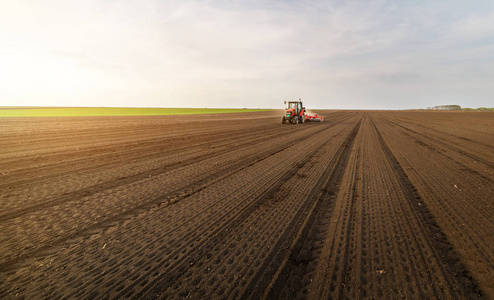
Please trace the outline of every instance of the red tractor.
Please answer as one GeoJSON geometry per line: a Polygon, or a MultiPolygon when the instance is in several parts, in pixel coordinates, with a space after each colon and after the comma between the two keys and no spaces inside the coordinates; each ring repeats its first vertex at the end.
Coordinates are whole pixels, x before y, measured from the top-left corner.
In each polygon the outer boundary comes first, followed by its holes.
{"type": "MultiPolygon", "coordinates": [[[[308,122],[322,122],[323,118],[317,115],[306,115],[306,109],[303,104],[299,97],[299,101],[289,101],[286,110],[285,114],[282,118],[282,124],[289,123],[296,124],[308,122]]],[[[287,104],[287,100],[283,103],[287,104]]]]}
{"type": "MultiPolygon", "coordinates": [[[[298,100],[300,101],[289,101],[287,106],[285,115],[282,118],[282,122],[283,124],[287,123],[291,123],[295,124],[304,123],[306,119],[306,110],[302,103],[301,99],[298,100]]],[[[287,104],[287,100],[283,103],[287,104]]]]}

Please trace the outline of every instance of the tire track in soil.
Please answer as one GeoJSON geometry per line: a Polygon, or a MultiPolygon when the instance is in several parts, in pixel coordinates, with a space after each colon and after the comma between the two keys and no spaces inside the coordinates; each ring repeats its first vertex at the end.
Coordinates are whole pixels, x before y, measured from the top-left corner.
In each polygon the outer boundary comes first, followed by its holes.
{"type": "MultiPolygon", "coordinates": [[[[426,139],[428,139],[427,136],[416,132],[412,130],[408,130],[418,135],[415,136],[406,132],[401,132],[406,136],[413,140],[418,144],[439,155],[447,159],[452,164],[458,165],[460,170],[468,172],[478,177],[476,181],[479,182],[483,182],[487,185],[492,185],[494,182],[494,180],[490,178],[476,170],[475,170],[456,159],[452,156],[448,155],[445,151],[435,148],[434,146],[419,138],[417,136],[421,136],[426,139]]],[[[445,146],[449,149],[454,151],[460,154],[468,157],[478,161],[494,169],[494,165],[488,164],[480,160],[476,159],[474,155],[469,155],[464,154],[464,151],[454,148],[432,138],[429,139],[437,142],[441,145],[445,146]]],[[[395,125],[401,128],[408,129],[400,125],[390,121],[380,119],[389,124],[395,125]]],[[[482,221],[489,224],[493,224],[494,220],[487,219],[482,221]]],[[[487,252],[482,254],[487,255],[487,252]]],[[[458,223],[461,222],[457,220],[458,223]]]]}
{"type": "MultiPolygon", "coordinates": [[[[494,257],[492,249],[492,234],[490,234],[493,222],[492,215],[492,203],[490,195],[493,187],[491,180],[487,180],[475,172],[465,171],[462,164],[454,158],[460,156],[452,151],[446,151],[440,148],[436,149],[430,145],[425,148],[430,154],[423,158],[419,157],[428,152],[416,147],[403,148],[403,137],[408,137],[415,141],[417,137],[409,135],[400,128],[388,122],[382,122],[384,138],[390,141],[390,147],[396,151],[396,157],[407,166],[406,170],[410,177],[416,185],[423,199],[427,201],[430,210],[434,215],[437,222],[453,244],[458,255],[487,298],[493,298],[493,274],[494,267],[492,263],[494,257]],[[458,189],[452,184],[462,182],[458,189]],[[403,133],[402,139],[397,137],[403,133]]],[[[487,168],[485,171],[492,174],[492,169],[487,168]]]]}
{"type": "MultiPolygon", "coordinates": [[[[221,219],[221,226],[201,239],[205,242],[196,245],[198,247],[187,253],[187,259],[184,261],[179,261],[174,264],[171,264],[171,269],[167,269],[170,267],[166,262],[166,271],[160,276],[154,279],[151,283],[147,283],[146,276],[141,276],[141,280],[146,282],[143,288],[137,293],[137,297],[151,298],[150,294],[161,295],[160,297],[166,297],[165,291],[162,287],[168,287],[184,274],[191,267],[194,262],[199,262],[205,257],[209,257],[215,246],[219,241],[224,239],[239,226],[244,225],[244,222],[252,216],[276,195],[289,178],[298,177],[298,171],[306,166],[307,162],[318,152],[320,147],[314,150],[300,162],[286,172],[281,178],[276,180],[265,192],[264,187],[261,195],[252,199],[246,198],[250,203],[240,211],[236,212],[235,216],[229,218],[225,221],[221,219]]],[[[126,296],[133,295],[132,289],[140,284],[137,282],[129,286],[124,292],[119,293],[117,297],[125,295],[126,296]]],[[[158,266],[149,271],[148,275],[158,271],[163,272],[163,269],[158,266]]],[[[181,248],[177,250],[173,250],[171,257],[178,254],[181,248]]],[[[180,292],[181,297],[186,297],[188,293],[180,292]]],[[[201,228],[201,231],[208,232],[208,228],[201,228]]],[[[323,146],[332,141],[329,140],[324,142],[323,146]]],[[[197,234],[202,236],[201,232],[197,234]]],[[[172,296],[177,294],[168,294],[172,296]]]]}
{"type": "Polygon", "coordinates": [[[363,117],[362,116],[339,149],[333,160],[329,165],[314,187],[302,208],[287,228],[288,230],[275,246],[276,249],[288,249],[274,253],[267,259],[256,276],[256,280],[251,282],[242,298],[262,299],[283,299],[291,298],[295,295],[304,298],[311,274],[314,270],[321,248],[321,240],[324,240],[326,231],[334,205],[334,200],[344,173],[355,138],[360,128],[363,117]],[[306,207],[310,207],[309,211],[306,216],[306,207]],[[303,223],[302,228],[297,224],[303,223]]]}
{"type": "MultiPolygon", "coordinates": [[[[164,273],[151,282],[143,289],[145,291],[133,296],[140,297],[147,297],[151,294],[159,294],[163,292],[157,286],[157,282],[161,285],[167,286],[182,275],[190,264],[189,262],[199,260],[193,258],[197,256],[201,257],[208,255],[208,250],[213,248],[217,241],[222,239],[222,235],[225,235],[225,229],[232,231],[243,222],[258,210],[258,208],[275,197],[273,196],[278,193],[285,182],[297,175],[298,171],[303,168],[320,149],[316,148],[301,161],[288,170],[288,171],[269,187],[258,197],[252,200],[253,201],[236,214],[227,220],[211,234],[206,238],[206,242],[197,246],[194,250],[187,255],[189,259],[182,261],[178,261],[173,265],[164,273]]],[[[118,299],[127,293],[132,290],[133,286],[130,286],[117,295],[118,299]]],[[[160,268],[158,265],[155,269],[150,270],[150,274],[160,268]]],[[[329,143],[328,139],[321,147],[329,143]]],[[[174,253],[179,253],[181,249],[177,249],[174,253]]]]}
{"type": "MultiPolygon", "coordinates": [[[[200,237],[205,242],[198,245],[199,249],[193,249],[192,253],[187,253],[187,258],[185,262],[179,262],[173,265],[172,271],[167,270],[161,277],[153,280],[154,288],[148,290],[148,285],[137,293],[138,297],[151,298],[150,294],[159,295],[159,297],[173,297],[180,293],[180,297],[186,297],[188,294],[184,288],[177,290],[177,286],[181,280],[196,282],[201,281],[201,275],[198,275],[204,270],[198,270],[194,273],[192,278],[188,278],[183,274],[189,271],[193,264],[203,265],[206,257],[206,261],[212,260],[211,256],[215,257],[214,251],[221,251],[238,253],[243,250],[231,248],[232,244],[223,246],[228,250],[218,250],[217,245],[221,240],[222,244],[226,239],[231,238],[230,234],[236,231],[238,227],[246,226],[247,220],[255,219],[259,214],[259,210],[263,211],[279,193],[281,188],[289,180],[293,178],[299,178],[298,170],[306,167],[307,163],[319,150],[322,146],[317,148],[308,156],[305,155],[302,162],[297,163],[296,171],[285,173],[282,179],[278,179],[266,192],[262,186],[263,191],[259,196],[252,199],[246,195],[244,199],[250,203],[246,212],[243,208],[240,213],[242,218],[234,217],[232,223],[223,225],[223,219],[221,219],[221,228],[216,236],[200,237]],[[175,293],[171,286],[175,286],[175,293]],[[254,203],[249,202],[254,201],[254,203]]],[[[218,288],[220,295],[230,295],[231,292],[238,296],[238,290],[226,292],[223,286],[218,288]]],[[[127,289],[125,296],[134,295],[132,289],[138,284],[136,283],[127,289]]],[[[227,265],[231,263],[234,258],[229,258],[227,265]]],[[[228,274],[221,273],[220,277],[226,277],[228,274]]],[[[221,256],[221,260],[226,261],[227,257],[221,256]]],[[[212,298],[218,297],[218,294],[213,293],[212,298]]],[[[216,276],[212,272],[207,276],[216,276]]],[[[325,145],[332,141],[327,141],[322,145],[325,145]]],[[[146,276],[142,276],[141,280],[145,280],[146,276]]],[[[195,234],[202,236],[200,232],[195,234]]],[[[163,272],[163,268],[161,268],[159,272],[163,272]]],[[[204,296],[205,292],[199,294],[204,296]]],[[[228,222],[232,221],[229,217],[228,222]]]]}
{"type": "MultiPolygon", "coordinates": [[[[193,266],[188,266],[184,273],[174,281],[170,287],[164,289],[165,293],[157,295],[161,298],[173,297],[178,294],[182,297],[198,297],[211,298],[226,297],[234,299],[241,298],[245,293],[245,288],[251,280],[258,280],[254,277],[258,268],[270,253],[278,250],[272,245],[280,238],[288,225],[299,211],[313,187],[314,183],[318,181],[339,147],[343,143],[355,122],[355,120],[339,127],[336,132],[345,132],[344,137],[339,135],[330,135],[335,142],[322,147],[318,145],[320,149],[310,162],[304,166],[297,175],[290,178],[266,201],[257,207],[256,213],[235,227],[228,229],[228,234],[222,235],[213,248],[206,251],[203,257],[199,255],[190,259],[195,262],[193,266]],[[297,190],[293,190],[294,185],[300,186],[297,190]],[[205,285],[212,287],[204,289],[205,285]]],[[[323,141],[329,138],[324,135],[318,138],[323,141]]]]}
{"type": "MultiPolygon", "coordinates": [[[[229,176],[213,178],[220,171],[217,166],[193,183],[176,189],[176,193],[158,201],[162,196],[145,198],[151,206],[125,211],[85,229],[71,240],[61,241],[52,248],[46,245],[45,257],[38,262],[46,264],[55,253],[63,256],[56,259],[53,268],[38,267],[34,261],[30,267],[1,273],[0,297],[14,297],[17,290],[21,296],[93,298],[98,297],[152,297],[154,293],[166,292],[161,297],[259,298],[263,296],[282,296],[311,298],[312,287],[321,288],[320,282],[333,283],[331,274],[323,281],[309,282],[327,253],[319,253],[328,242],[328,221],[342,212],[341,233],[341,260],[330,266],[336,266],[337,288],[328,296],[352,298],[395,295],[396,289],[409,289],[408,297],[478,298],[481,292],[440,227],[449,213],[434,206],[425,206],[423,200],[429,197],[440,197],[441,193],[419,193],[404,169],[399,144],[407,139],[403,135],[395,141],[390,132],[400,133],[400,129],[393,131],[387,122],[374,122],[367,112],[359,121],[359,127],[348,149],[344,149],[358,118],[354,117],[335,143],[318,152],[312,144],[309,152],[299,147],[286,148],[284,154],[255,161],[229,176]],[[290,201],[280,201],[296,181],[302,181],[303,193],[294,194],[290,201]],[[281,164],[275,160],[291,158],[293,153],[299,153],[304,165],[281,164]],[[332,190],[324,189],[337,170],[337,165],[343,165],[342,174],[332,190]],[[284,267],[294,274],[287,281],[296,283],[283,286],[284,267]],[[388,187],[399,191],[391,201],[384,199],[388,187]],[[268,175],[243,185],[242,179],[256,178],[257,174],[270,171],[268,175]],[[372,161],[374,168],[366,168],[365,163],[372,158],[370,154],[379,154],[379,159],[372,161]],[[374,194],[365,196],[367,182],[373,182],[374,194]],[[304,170],[309,170],[318,170],[310,175],[310,182],[302,178],[304,170]],[[376,275],[376,267],[382,265],[389,275],[376,275]],[[337,283],[349,277],[353,286],[343,287],[337,283]],[[214,259],[220,260],[209,274],[205,270],[214,259]],[[397,216],[397,220],[369,218],[375,216],[397,216]],[[370,134],[366,144],[359,144],[365,131],[370,134]],[[362,157],[362,149],[369,145],[374,149],[362,157]],[[392,233],[405,233],[404,237],[392,238],[392,233]],[[427,284],[406,285],[403,280],[427,284]],[[251,224],[258,225],[258,230],[248,231],[251,224]],[[273,209],[291,204],[291,209],[273,209]],[[353,219],[365,220],[358,224],[352,224],[353,219]],[[341,162],[343,153],[348,156],[345,163],[341,162]],[[364,173],[374,177],[373,170],[377,178],[363,177],[364,173]],[[157,270],[151,274],[142,272],[152,269],[157,270]],[[386,165],[375,169],[376,163],[386,165]],[[323,198],[333,203],[321,203],[323,198]],[[389,250],[401,252],[395,256],[389,250]],[[370,201],[377,195],[383,198],[370,201]],[[81,241],[86,235],[92,238],[81,241]],[[137,271],[130,270],[135,264],[137,271]],[[346,210],[339,213],[340,206],[346,210]],[[358,294],[362,290],[369,294],[358,294]]],[[[424,179],[441,179],[433,172],[424,175],[424,179]]],[[[313,136],[312,142],[329,131],[321,131],[319,136],[313,136]]],[[[122,192],[135,193],[128,186],[122,192]]],[[[450,166],[448,159],[439,159],[450,166]]],[[[469,180],[476,177],[464,175],[469,180]]]]}
{"type": "Polygon", "coordinates": [[[374,121],[370,118],[372,124],[377,134],[379,142],[394,170],[394,173],[402,184],[402,188],[406,193],[407,201],[412,204],[410,206],[414,215],[420,222],[422,231],[431,249],[433,249],[435,258],[441,264],[443,276],[448,282],[449,286],[452,290],[452,294],[459,297],[474,298],[481,297],[483,293],[476,282],[469,273],[467,269],[463,264],[448,239],[437,223],[433,215],[427,207],[414,186],[411,182],[379,131],[374,121]]]}
{"type": "MultiPolygon", "coordinates": [[[[405,188],[404,179],[397,174],[396,166],[381,144],[377,130],[368,117],[355,143],[353,151],[356,155],[351,157],[338,193],[330,227],[326,231],[326,241],[314,279],[308,288],[308,299],[344,298],[354,299],[361,298],[459,298],[466,294],[465,290],[459,288],[456,279],[451,280],[441,261],[439,265],[435,248],[429,246],[430,230],[424,231],[424,224],[415,214],[417,203],[410,201],[410,190],[405,188]]],[[[469,294],[471,298],[477,294],[469,294]]]]}
{"type": "MultiPolygon", "coordinates": [[[[405,135],[420,145],[437,154],[447,159],[451,164],[458,165],[462,171],[467,171],[472,174],[478,177],[475,181],[480,182],[484,182],[486,186],[494,184],[494,180],[475,170],[454,158],[454,157],[449,155],[444,151],[436,148],[432,145],[427,142],[428,136],[425,135],[412,130],[406,130],[417,135],[415,136],[406,132],[401,132],[405,135]],[[425,138],[426,140],[421,139],[416,136],[425,138]]],[[[439,144],[462,155],[469,157],[475,160],[476,159],[474,155],[465,155],[464,151],[454,148],[456,147],[449,146],[442,142],[432,138],[428,139],[434,141],[435,141],[439,144]]],[[[488,257],[493,255],[481,250],[482,249],[486,249],[489,247],[477,247],[484,257],[488,257]]],[[[407,129],[407,128],[393,122],[380,118],[383,121],[391,125],[395,125],[403,129],[407,129]]],[[[492,224],[494,220],[490,219],[483,219],[484,224],[492,224]]],[[[479,161],[492,168],[494,168],[494,165],[488,164],[479,160],[479,161]]],[[[465,222],[455,218],[456,223],[460,223],[465,222]]],[[[471,206],[471,203],[464,203],[464,205],[471,206]]],[[[472,240],[472,244],[478,244],[472,240]]]]}
{"type": "MultiPolygon", "coordinates": [[[[345,238],[344,243],[348,248],[357,246],[352,235],[356,235],[356,226],[359,226],[354,221],[358,212],[355,208],[357,203],[358,189],[358,183],[362,178],[358,179],[360,164],[360,147],[358,147],[356,151],[356,158],[351,170],[353,171],[353,180],[351,191],[349,197],[350,201],[348,209],[348,215],[347,219],[349,224],[346,224],[346,230],[344,233],[345,238]]],[[[341,271],[338,268],[334,268],[331,278],[339,278],[346,281],[351,277],[351,268],[346,267],[349,259],[350,251],[344,251],[342,254],[343,258],[341,260],[344,267],[341,271]],[[341,276],[338,276],[338,272],[341,272],[341,276]]],[[[337,286],[339,291],[337,298],[342,300],[345,295],[345,289],[340,287],[342,286],[341,282],[332,282],[330,288],[334,290],[337,286]]],[[[356,279],[356,286],[361,286],[359,285],[366,280],[361,277],[356,279]]],[[[327,233],[327,228],[323,233],[326,238],[327,233]]],[[[361,229],[359,233],[363,233],[361,229]]],[[[309,285],[310,281],[306,284],[309,285]]]]}
{"type": "MultiPolygon", "coordinates": [[[[31,250],[28,250],[16,257],[0,262],[0,272],[11,271],[18,267],[19,263],[30,259],[47,255],[50,249],[58,247],[61,244],[68,243],[76,239],[90,236],[95,234],[103,229],[113,226],[118,223],[134,218],[134,216],[140,214],[164,203],[170,205],[201,191],[209,185],[213,184],[242,171],[244,169],[285,150],[293,145],[293,141],[288,141],[266,151],[249,156],[235,162],[235,164],[216,171],[202,180],[198,180],[188,186],[182,187],[157,198],[149,200],[129,210],[97,222],[88,227],[82,228],[72,233],[60,236],[50,241],[49,244],[43,245],[31,250]]],[[[332,128],[335,124],[319,128],[307,136],[306,134],[300,141],[300,143],[321,132],[332,128]]],[[[44,209],[50,206],[38,205],[39,209],[44,209]]],[[[108,185],[112,185],[116,182],[109,182],[108,185]]],[[[143,178],[150,177],[146,173],[143,178]]],[[[136,181],[129,179],[127,183],[136,181]]],[[[122,185],[117,181],[117,186],[122,185]]]]}
{"type": "MultiPolygon", "coordinates": [[[[70,239],[79,234],[73,230],[69,230],[69,232],[66,231],[60,238],[60,234],[53,235],[52,243],[58,244],[58,242],[66,239],[70,239]],[[73,234],[69,234],[72,232],[73,234]]],[[[126,220],[132,217],[135,213],[139,213],[146,209],[145,203],[144,205],[140,205],[130,210],[126,213],[120,214],[122,216],[122,220],[126,220]]],[[[248,156],[243,162],[248,163],[261,157],[259,156],[264,154],[263,153],[256,152],[254,156],[250,155],[250,162],[248,156]]],[[[110,218],[104,218],[109,220],[108,222],[104,221],[101,224],[107,228],[107,223],[111,223],[119,219],[118,215],[110,218]]],[[[318,130],[322,130],[329,127],[325,126],[323,127],[308,127],[306,128],[315,131],[314,134],[316,134],[318,130]]],[[[37,250],[33,248],[38,248],[39,246],[44,244],[33,244],[34,247],[29,247],[32,248],[26,251],[37,252],[37,250]]],[[[83,233],[87,228],[84,223],[82,229],[80,226],[77,228],[79,232],[83,233]]],[[[271,153],[277,149],[276,147],[272,147],[265,153],[271,153]]],[[[183,192],[177,191],[176,195],[183,194],[188,191],[186,190],[183,192]]],[[[26,248],[24,249],[19,249],[18,254],[25,252],[26,248]]],[[[230,165],[223,168],[226,168],[226,172],[230,172],[231,170],[229,167],[230,165]]],[[[210,179],[206,179],[198,184],[204,184],[210,179]]],[[[71,220],[72,224],[76,224],[77,219],[72,221],[71,220]]],[[[99,225],[95,225],[90,227],[90,229],[93,229],[99,225]]],[[[237,164],[234,164],[233,167],[237,167],[239,164],[237,160],[237,164]]],[[[139,199],[138,203],[143,201],[141,200],[148,201],[145,199],[139,199]]],[[[312,135],[308,134],[304,137],[308,138],[312,135]]],[[[85,233],[84,236],[88,236],[90,234],[85,233]]],[[[186,186],[185,189],[190,188],[190,186],[186,186]]],[[[216,172],[211,178],[215,177],[216,172]]],[[[105,215],[102,216],[104,217],[108,216],[108,214],[105,215]]],[[[110,215],[114,215],[113,211],[110,215]]],[[[285,147],[289,145],[288,142],[285,147]]],[[[172,201],[174,202],[177,200],[175,199],[172,201]]],[[[132,202],[131,205],[135,205],[132,202]]],[[[239,160],[241,165],[242,162],[239,160]]],[[[171,198],[173,196],[173,195],[169,197],[171,198]]],[[[334,126],[329,124],[327,125],[334,126]]],[[[300,132],[304,132],[304,130],[300,132]]],[[[12,260],[8,260],[9,262],[12,260]]],[[[217,172],[220,173],[221,171],[217,172]]],[[[164,199],[167,201],[169,200],[164,199]]],[[[93,223],[93,221],[90,222],[93,223]]],[[[296,130],[299,131],[301,130],[296,130]]],[[[279,144],[282,145],[284,144],[279,144]]],[[[275,145],[278,146],[280,145],[275,145]]],[[[166,196],[169,194],[165,195],[166,196]]],[[[44,249],[47,247],[43,248],[44,249]]]]}
{"type": "MultiPolygon", "coordinates": [[[[194,231],[193,233],[195,234],[189,238],[188,236],[184,236],[185,239],[195,238],[194,239],[187,241],[183,242],[180,242],[180,244],[186,244],[184,247],[188,247],[187,249],[187,251],[190,246],[192,243],[195,247],[196,242],[197,241],[193,240],[198,238],[196,237],[201,236],[200,232],[201,231],[206,231],[210,230],[207,228],[203,228],[203,226],[196,228],[200,230],[200,231],[198,231],[194,231]]],[[[149,267],[150,267],[154,264],[161,264],[161,265],[165,264],[165,268],[167,266],[167,262],[163,260],[162,256],[157,255],[159,256],[155,257],[158,260],[153,260],[153,264],[150,264],[149,267]]],[[[174,244],[167,244],[166,247],[167,250],[166,251],[167,254],[172,250],[176,248],[177,247],[172,245],[174,244]]],[[[218,220],[214,221],[209,220],[208,223],[213,224],[213,225],[219,222],[223,222],[221,217],[218,220]]],[[[102,278],[99,279],[95,278],[92,280],[88,281],[86,280],[87,283],[90,284],[90,282],[95,282],[93,281],[101,282],[102,278]]],[[[84,293],[84,288],[80,288],[79,291],[80,292],[76,292],[72,295],[82,295],[79,293],[84,293]]],[[[120,282],[127,281],[124,277],[122,280],[122,277],[118,277],[117,279],[117,283],[119,280],[120,282]]],[[[152,274],[152,275],[144,279],[145,282],[147,279],[152,279],[155,275],[152,274]]],[[[119,283],[119,287],[117,287],[116,291],[120,291],[121,290],[122,284],[119,283]]],[[[189,227],[189,228],[183,228],[189,230],[190,226],[193,224],[189,224],[185,225],[187,223],[184,223],[184,226],[189,227]]],[[[207,212],[211,210],[211,208],[207,208],[207,211],[204,211],[204,213],[209,214],[209,212],[207,212]]],[[[219,217],[223,214],[223,212],[219,215],[214,214],[215,218],[219,217]]],[[[133,254],[135,255],[145,255],[140,251],[138,251],[142,254],[136,253],[133,254]]],[[[99,273],[96,274],[85,276],[85,278],[91,277],[91,276],[99,274],[99,273]]],[[[95,271],[93,272],[100,272],[97,270],[102,270],[99,268],[93,270],[95,271]]],[[[180,226],[182,225],[178,224],[172,223],[176,226],[180,226]]],[[[324,137],[324,131],[320,136],[324,137]]],[[[160,235],[167,234],[165,233],[160,232],[160,235]]],[[[127,276],[126,274],[122,274],[119,276],[127,276]]],[[[127,257],[126,260],[127,262],[129,259],[133,259],[127,257]]],[[[202,213],[198,212],[199,217],[202,213]]],[[[93,271],[89,271],[87,274],[91,273],[93,271]]],[[[231,207],[231,204],[235,204],[236,203],[231,203],[229,204],[231,207]]],[[[124,289],[126,285],[123,285],[123,287],[124,289]]],[[[130,280],[132,281],[135,279],[134,278],[130,280]]],[[[256,188],[257,191],[260,188],[256,188]]],[[[192,217],[193,220],[196,217],[192,217]]],[[[158,268],[160,272],[162,270],[158,268]]],[[[155,253],[156,253],[156,251],[152,251],[155,253]]],[[[315,140],[319,140],[317,139],[312,139],[315,140]]],[[[318,139],[321,140],[325,140],[323,139],[318,139]]],[[[310,147],[313,148],[314,148],[314,146],[310,147]]],[[[129,292],[132,294],[132,291],[129,292]]],[[[114,287],[113,290],[114,291],[115,291],[114,287]]],[[[259,191],[255,192],[258,193],[259,191]]],[[[245,199],[248,200],[248,198],[245,199]]],[[[235,206],[236,205],[232,206],[235,207],[235,206]]],[[[228,213],[225,214],[228,215],[228,213]]],[[[162,247],[159,248],[162,249],[162,247]]],[[[100,277],[104,275],[99,276],[100,277]]],[[[105,280],[107,280],[106,277],[105,280]]],[[[149,221],[151,220],[146,220],[149,221]]],[[[202,237],[200,238],[203,239],[202,237]]],[[[182,248],[180,249],[183,249],[183,247],[182,248]]],[[[153,256],[155,255],[154,253],[153,256]]]]}
{"type": "MultiPolygon", "coordinates": [[[[99,157],[91,156],[89,160],[85,159],[82,165],[89,165],[89,167],[82,167],[75,165],[73,168],[70,164],[74,165],[74,162],[62,162],[62,164],[57,163],[56,165],[52,165],[46,166],[47,170],[44,172],[49,175],[43,177],[38,175],[34,178],[28,179],[24,177],[19,177],[23,180],[16,180],[15,183],[11,180],[8,182],[4,181],[0,184],[0,188],[10,188],[14,184],[15,184],[17,190],[21,186],[23,182],[28,185],[31,186],[35,184],[38,186],[44,182],[50,183],[50,185],[53,185],[53,179],[56,175],[61,176],[78,174],[77,176],[81,178],[82,181],[87,182],[83,176],[90,176],[81,172],[94,172],[101,169],[101,168],[110,167],[116,163],[122,163],[122,158],[126,160],[124,162],[130,162],[135,165],[136,163],[133,159],[133,157],[138,159],[144,163],[150,160],[153,156],[163,157],[164,153],[160,152],[160,147],[151,147],[157,149],[156,153],[144,155],[140,153],[131,157],[127,157],[125,153],[132,153],[136,151],[133,149],[128,151],[125,149],[128,149],[127,145],[120,145],[115,149],[119,149],[118,156],[116,158],[114,153],[110,153],[110,161],[107,160],[102,164],[95,160],[100,160],[103,158],[99,157]],[[60,172],[60,169],[68,169],[70,170],[60,172]]],[[[244,132],[248,132],[247,134],[239,135],[241,136],[245,136],[246,143],[249,143],[249,139],[253,137],[253,132],[259,131],[257,125],[253,124],[257,126],[246,131],[244,128],[244,132]]],[[[279,127],[267,131],[263,130],[263,137],[268,133],[273,133],[275,136],[277,132],[279,137],[280,128],[279,127]]],[[[69,153],[72,156],[80,157],[85,155],[82,153],[73,151],[69,153]]],[[[213,142],[202,143],[206,146],[212,143],[217,142],[219,137],[214,133],[215,138],[213,142]]],[[[175,149],[173,143],[171,146],[167,145],[166,147],[170,148],[170,146],[175,153],[180,153],[179,149],[175,149]]],[[[219,131],[223,132],[225,126],[223,127],[215,128],[214,132],[219,131]]],[[[231,132],[229,138],[234,139],[239,136],[231,132]]],[[[128,176],[128,173],[133,174],[132,170],[125,170],[124,176],[128,176]]],[[[41,169],[37,168],[35,169],[39,175],[39,170],[46,168],[41,166],[41,169]]],[[[187,143],[191,143],[190,136],[187,136],[187,143]]],[[[206,132],[207,133],[213,130],[206,131],[202,130],[201,129],[200,133],[206,132]]],[[[202,134],[196,134],[199,138],[202,137],[202,134]]],[[[101,172],[96,175],[105,174],[104,172],[101,172]]],[[[28,193],[32,193],[32,191],[27,192],[23,191],[21,192],[28,193]]],[[[16,204],[17,205],[24,206],[23,202],[21,204],[16,204]]],[[[341,114],[340,118],[347,114],[341,114]]],[[[197,144],[193,144],[194,148],[198,145],[197,144]]],[[[251,140],[250,142],[256,142],[256,140],[251,140]]],[[[104,178],[102,179],[108,181],[108,178],[104,178]]],[[[191,151],[200,152],[194,149],[191,151]]],[[[156,129],[154,132],[156,136],[156,129]]],[[[220,140],[221,144],[224,142],[220,140]]],[[[8,176],[7,179],[12,177],[8,176]]],[[[169,137],[163,137],[167,139],[169,137]]],[[[110,150],[104,150],[107,152],[110,150]]],[[[32,202],[31,198],[29,201],[32,202]]],[[[14,202],[19,203],[19,201],[14,202]]],[[[292,130],[288,132],[292,132],[292,130]]],[[[208,139],[209,141],[212,139],[208,139]]],[[[95,186],[98,184],[94,184],[95,186]]]]}

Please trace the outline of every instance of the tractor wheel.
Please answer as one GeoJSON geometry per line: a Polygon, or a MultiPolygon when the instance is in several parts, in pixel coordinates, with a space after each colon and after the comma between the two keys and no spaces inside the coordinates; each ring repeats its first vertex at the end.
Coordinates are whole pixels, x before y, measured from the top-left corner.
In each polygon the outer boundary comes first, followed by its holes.
{"type": "Polygon", "coordinates": [[[296,126],[299,122],[299,120],[298,116],[295,116],[293,120],[293,122],[296,126]]]}
{"type": "Polygon", "coordinates": [[[282,124],[285,124],[285,117],[283,115],[282,120],[282,124]]]}
{"type": "Polygon", "coordinates": [[[305,116],[304,114],[301,118],[301,123],[304,124],[305,122],[305,116]]]}

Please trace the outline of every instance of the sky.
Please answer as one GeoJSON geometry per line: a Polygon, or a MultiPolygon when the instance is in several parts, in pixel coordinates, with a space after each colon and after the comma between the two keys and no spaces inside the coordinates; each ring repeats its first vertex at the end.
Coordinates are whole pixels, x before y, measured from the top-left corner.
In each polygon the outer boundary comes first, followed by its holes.
{"type": "Polygon", "coordinates": [[[74,106],[260,108],[283,108],[283,101],[302,99],[308,109],[415,109],[438,105],[455,104],[464,107],[494,107],[494,0],[404,1],[363,0],[345,1],[256,1],[174,1],[142,0],[136,1],[98,0],[73,1],[67,0],[0,0],[0,106],[74,106]]]}

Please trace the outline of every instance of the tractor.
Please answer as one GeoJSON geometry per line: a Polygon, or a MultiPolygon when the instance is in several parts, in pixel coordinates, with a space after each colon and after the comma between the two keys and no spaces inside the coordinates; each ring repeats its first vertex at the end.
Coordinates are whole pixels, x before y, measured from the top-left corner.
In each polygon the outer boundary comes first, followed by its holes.
{"type": "MultiPolygon", "coordinates": [[[[306,110],[300,98],[299,101],[288,101],[288,103],[285,114],[282,118],[282,124],[289,123],[295,124],[304,123],[306,119],[306,110]]],[[[283,102],[286,106],[287,102],[287,101],[283,102]]]]}

